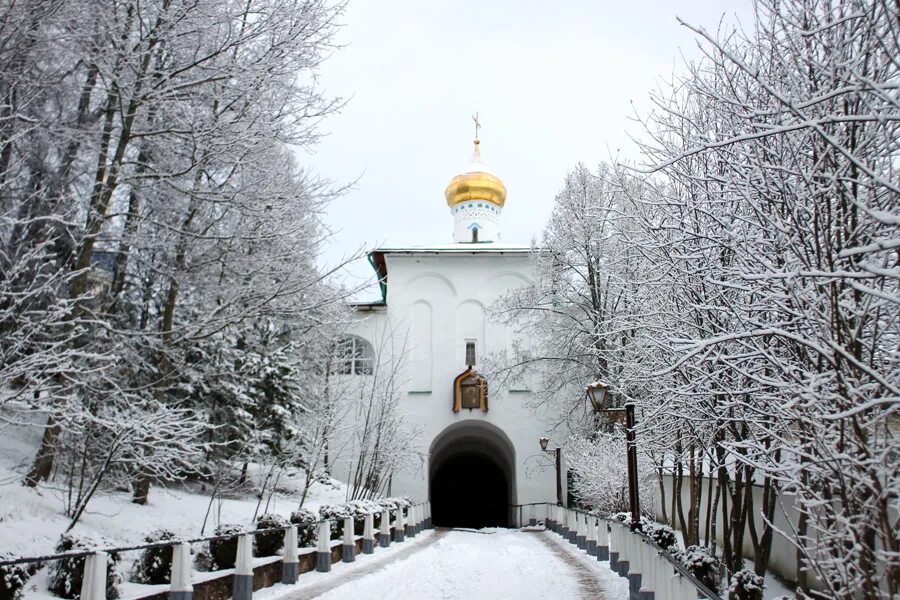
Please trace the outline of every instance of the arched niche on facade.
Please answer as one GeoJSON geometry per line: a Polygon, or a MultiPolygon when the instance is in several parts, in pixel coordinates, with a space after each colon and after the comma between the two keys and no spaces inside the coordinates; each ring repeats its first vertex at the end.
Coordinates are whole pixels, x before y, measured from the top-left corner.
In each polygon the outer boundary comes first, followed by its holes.
{"type": "Polygon", "coordinates": [[[433,310],[431,304],[425,301],[419,300],[411,305],[409,311],[409,326],[408,345],[406,352],[408,358],[409,376],[409,392],[430,392],[432,388],[432,367],[434,346],[433,333],[433,310]]]}
{"type": "Polygon", "coordinates": [[[441,274],[428,272],[420,274],[408,280],[406,284],[408,296],[412,298],[432,298],[442,296],[455,297],[457,294],[456,288],[448,278],[441,274]]]}

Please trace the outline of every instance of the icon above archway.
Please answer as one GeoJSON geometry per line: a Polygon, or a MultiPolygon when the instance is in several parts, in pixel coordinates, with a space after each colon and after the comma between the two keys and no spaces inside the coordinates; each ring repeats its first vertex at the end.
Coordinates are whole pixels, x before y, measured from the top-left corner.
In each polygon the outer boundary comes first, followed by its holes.
{"type": "Polygon", "coordinates": [[[462,409],[466,409],[470,410],[479,409],[485,413],[488,411],[488,391],[487,380],[470,366],[462,373],[455,378],[454,383],[454,395],[453,412],[458,413],[462,409]]]}

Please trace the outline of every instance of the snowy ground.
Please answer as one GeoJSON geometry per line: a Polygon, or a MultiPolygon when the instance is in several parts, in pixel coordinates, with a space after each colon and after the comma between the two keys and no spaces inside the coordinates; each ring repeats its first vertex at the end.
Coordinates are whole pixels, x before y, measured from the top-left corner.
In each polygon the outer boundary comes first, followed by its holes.
{"type": "MultiPolygon", "coordinates": [[[[0,551],[9,551],[24,556],[51,553],[57,541],[69,524],[69,518],[64,516],[64,492],[52,484],[42,484],[36,491],[21,485],[22,477],[35,453],[41,430],[35,427],[9,426],[0,430],[0,551]]],[[[196,488],[192,490],[180,486],[167,489],[156,487],[152,488],[148,505],[140,506],[132,503],[128,492],[98,494],[90,503],[86,513],[72,531],[105,538],[114,545],[138,544],[152,530],[164,527],[182,536],[198,536],[209,504],[209,496],[196,488]]],[[[205,531],[208,536],[218,523],[250,524],[257,505],[257,497],[250,495],[214,501],[205,531]]],[[[280,492],[273,496],[268,510],[286,516],[296,509],[302,488],[299,477],[295,476],[279,483],[280,492]]],[[[311,488],[304,507],[314,509],[323,504],[345,502],[345,488],[336,481],[329,485],[317,484],[311,488]]],[[[252,468],[250,477],[259,476],[252,468]]]]}
{"type": "Polygon", "coordinates": [[[541,531],[529,532],[501,529],[429,531],[411,540],[417,551],[400,555],[406,543],[393,545],[391,551],[399,552],[395,557],[385,553],[383,562],[377,553],[374,557],[362,557],[352,565],[337,565],[331,574],[303,574],[298,586],[276,586],[257,595],[266,600],[356,600],[363,589],[366,600],[438,600],[470,599],[498,600],[509,597],[519,600],[598,598],[613,600],[627,597],[627,583],[610,571],[607,563],[600,563],[581,553],[571,552],[552,534],[541,531]],[[373,561],[367,569],[365,561],[373,561]]]}

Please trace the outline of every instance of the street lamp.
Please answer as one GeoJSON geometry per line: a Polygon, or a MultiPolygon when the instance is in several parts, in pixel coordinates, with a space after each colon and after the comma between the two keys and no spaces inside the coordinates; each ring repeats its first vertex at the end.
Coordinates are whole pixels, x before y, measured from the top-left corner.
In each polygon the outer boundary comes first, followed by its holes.
{"type": "Polygon", "coordinates": [[[587,386],[586,392],[594,411],[600,413],[606,409],[606,402],[608,394],[608,386],[601,382],[595,382],[587,386]]]}
{"type": "Polygon", "coordinates": [[[562,489],[560,476],[561,468],[561,449],[560,447],[548,449],[549,438],[545,437],[541,437],[539,440],[540,446],[542,451],[549,454],[555,454],[556,483],[557,499],[557,505],[562,507],[562,489]]]}
{"type": "Polygon", "coordinates": [[[635,412],[633,403],[627,403],[621,408],[608,408],[607,403],[609,389],[607,385],[601,382],[596,382],[586,386],[586,394],[595,413],[600,414],[609,414],[624,413],[625,419],[626,447],[626,455],[629,490],[629,504],[631,515],[630,530],[635,531],[640,530],[640,514],[638,484],[638,477],[635,428],[635,412]]]}

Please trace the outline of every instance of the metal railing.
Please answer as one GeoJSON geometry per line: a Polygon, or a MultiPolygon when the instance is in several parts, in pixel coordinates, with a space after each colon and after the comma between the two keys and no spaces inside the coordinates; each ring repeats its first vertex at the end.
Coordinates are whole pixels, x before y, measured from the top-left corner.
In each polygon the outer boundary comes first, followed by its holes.
{"type": "Polygon", "coordinates": [[[545,528],[557,533],[599,561],[609,561],[610,568],[621,576],[628,579],[630,592],[647,600],[694,600],[698,598],[713,600],[723,600],[720,596],[694,575],[675,557],[641,532],[632,532],[628,525],[617,520],[598,516],[582,509],[561,507],[547,502],[516,505],[510,505],[511,515],[516,511],[515,525],[522,526],[532,519],[529,512],[543,514],[545,528]],[[542,505],[542,510],[535,508],[542,505]]]}
{"type": "MultiPolygon", "coordinates": [[[[107,555],[172,547],[172,569],[170,579],[170,599],[190,600],[193,589],[191,578],[193,572],[190,547],[194,544],[233,539],[238,542],[233,571],[234,583],[234,600],[248,600],[252,595],[253,581],[253,542],[256,535],[284,532],[284,546],[282,583],[296,583],[299,573],[298,530],[315,528],[317,532],[315,547],[317,571],[329,571],[331,567],[332,523],[343,522],[342,551],[342,562],[354,562],[356,540],[355,527],[358,520],[363,520],[362,548],[364,554],[372,554],[376,546],[387,547],[392,542],[402,542],[431,527],[431,502],[423,502],[408,506],[349,516],[323,519],[278,527],[255,529],[250,524],[244,531],[217,535],[175,539],[134,545],[92,549],[0,560],[0,568],[31,564],[41,567],[51,562],[85,558],[80,600],[106,600],[107,555]],[[374,519],[380,515],[380,527],[375,531],[374,519]]],[[[158,595],[156,590],[146,595],[158,595]]]]}

